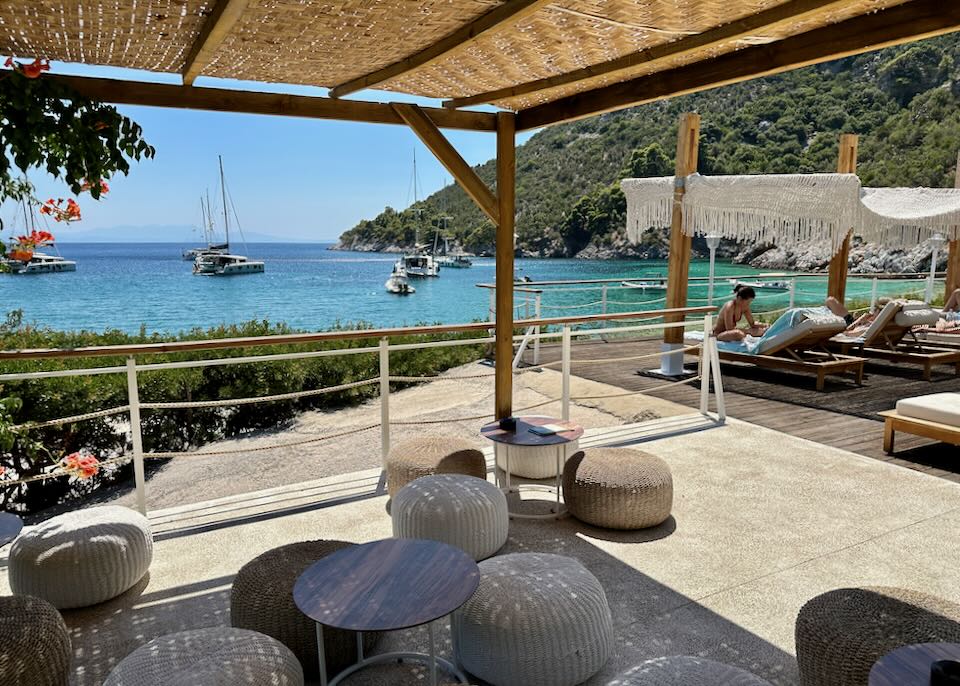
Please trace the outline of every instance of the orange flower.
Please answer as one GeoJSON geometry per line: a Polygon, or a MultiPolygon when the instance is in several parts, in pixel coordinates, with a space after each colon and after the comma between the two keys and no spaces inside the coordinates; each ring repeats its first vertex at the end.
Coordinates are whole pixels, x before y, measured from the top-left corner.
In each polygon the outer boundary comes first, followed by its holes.
{"type": "Polygon", "coordinates": [[[33,250],[20,249],[14,248],[8,254],[10,259],[23,262],[29,262],[32,258],[34,254],[33,250]]]}
{"type": "Polygon", "coordinates": [[[60,465],[65,471],[75,478],[82,480],[88,479],[94,476],[99,472],[100,466],[99,460],[87,450],[82,450],[68,455],[61,460],[60,465]]]}
{"type": "Polygon", "coordinates": [[[26,64],[19,63],[14,61],[13,57],[8,57],[4,64],[8,67],[18,72],[27,78],[35,79],[39,77],[43,71],[49,71],[50,67],[49,60],[37,58],[32,63],[26,64]]]}

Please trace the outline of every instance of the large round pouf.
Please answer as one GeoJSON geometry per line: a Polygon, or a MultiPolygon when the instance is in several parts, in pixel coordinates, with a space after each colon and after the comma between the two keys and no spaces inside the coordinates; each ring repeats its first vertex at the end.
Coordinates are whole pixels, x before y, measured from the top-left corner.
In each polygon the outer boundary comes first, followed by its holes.
{"type": "Polygon", "coordinates": [[[67,685],[71,654],[71,642],[67,628],[59,612],[46,601],[30,596],[0,597],[0,684],[39,686],[63,686],[67,685]]]}
{"type": "Polygon", "coordinates": [[[459,548],[478,561],[495,554],[507,541],[509,522],[506,497],[502,491],[490,482],[473,476],[444,474],[422,477],[404,486],[393,499],[391,510],[394,537],[435,540],[459,548]]]}
{"type": "Polygon", "coordinates": [[[771,686],[769,682],[745,670],[704,658],[689,656],[673,656],[657,658],[647,661],[631,669],[608,682],[607,686],[771,686]]]}
{"type": "Polygon", "coordinates": [[[481,578],[477,591],[451,618],[454,653],[459,664],[470,673],[494,686],[572,686],[588,679],[603,667],[611,650],[613,639],[612,618],[605,594],[598,580],[576,559],[552,554],[522,553],[499,556],[480,563],[481,578]]]}
{"type": "Polygon", "coordinates": [[[138,583],[148,571],[153,556],[153,544],[150,524],[146,517],[129,508],[117,506],[102,506],[89,508],[56,516],[22,534],[12,545],[9,557],[9,582],[13,593],[37,596],[46,600],[59,609],[86,607],[114,598],[138,583]]]}
{"type": "Polygon", "coordinates": [[[459,438],[433,435],[417,437],[398,442],[389,452],[386,468],[387,476],[387,489],[391,499],[404,486],[414,480],[424,476],[447,473],[464,474],[481,478],[486,477],[486,463],[483,453],[470,442],[459,438]]]}
{"type": "Polygon", "coordinates": [[[673,485],[670,469],[662,459],[636,449],[624,448],[593,448],[577,453],[568,460],[564,468],[563,483],[564,500],[570,513],[577,519],[601,528],[618,529],[640,529],[659,525],[670,516],[673,498],[673,485]]]}
{"type": "MultiPolygon", "coordinates": [[[[293,601],[293,588],[298,578],[310,565],[332,553],[355,544],[333,540],[316,540],[285,545],[265,552],[243,566],[233,581],[230,600],[230,614],[232,626],[259,632],[278,640],[293,652],[303,667],[306,678],[319,678],[319,667],[315,623],[300,611],[293,601]]],[[[336,674],[356,661],[356,633],[327,627],[324,631],[324,650],[328,674],[336,674]]],[[[372,648],[378,639],[378,634],[364,634],[365,648],[372,648]]]]}
{"type": "Polygon", "coordinates": [[[813,598],[800,610],[796,624],[796,652],[802,686],[867,686],[871,666],[883,656],[900,647],[917,643],[940,642],[960,643],[960,605],[918,592],[898,588],[877,587],[837,589],[813,598]]]}
{"type": "Polygon", "coordinates": [[[257,632],[241,629],[218,627],[180,632],[156,638],[142,646],[122,660],[108,676],[102,686],[303,686],[304,677],[301,665],[291,651],[279,641],[257,632]]]}

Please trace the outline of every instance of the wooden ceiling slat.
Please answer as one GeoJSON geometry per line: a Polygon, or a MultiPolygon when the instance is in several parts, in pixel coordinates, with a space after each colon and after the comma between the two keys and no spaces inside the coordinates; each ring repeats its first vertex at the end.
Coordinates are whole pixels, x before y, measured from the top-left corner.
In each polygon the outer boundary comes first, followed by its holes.
{"type": "Polygon", "coordinates": [[[960,3],[937,0],[914,0],[908,3],[809,31],[766,45],[748,48],[726,55],[581,93],[519,111],[517,119],[517,130],[525,130],[599,114],[677,95],[700,91],[911,41],[960,30],[960,3]]]}
{"type": "Polygon", "coordinates": [[[801,21],[813,15],[847,4],[849,0],[792,0],[786,3],[755,14],[740,18],[711,30],[623,56],[613,60],[574,71],[470,96],[455,98],[443,102],[443,107],[456,108],[487,103],[567,85],[602,76],[616,77],[641,65],[651,67],[674,58],[742,38],[755,36],[773,28],[801,21]]]}
{"type": "Polygon", "coordinates": [[[218,0],[210,14],[206,19],[199,35],[188,53],[182,72],[183,84],[192,85],[194,81],[201,73],[204,67],[212,61],[217,49],[240,18],[249,4],[249,0],[218,0]]]}
{"type": "Polygon", "coordinates": [[[367,88],[371,88],[439,59],[455,50],[463,48],[483,36],[500,28],[509,23],[515,23],[534,13],[542,7],[556,0],[510,0],[502,5],[460,28],[432,45],[421,51],[385,67],[333,87],[330,91],[330,97],[340,97],[367,88]]]}

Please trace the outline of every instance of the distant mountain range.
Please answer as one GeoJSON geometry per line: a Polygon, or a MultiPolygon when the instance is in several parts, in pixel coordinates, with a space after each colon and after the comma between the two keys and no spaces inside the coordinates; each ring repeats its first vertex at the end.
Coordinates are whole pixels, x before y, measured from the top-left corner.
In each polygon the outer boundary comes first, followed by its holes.
{"type": "MultiPolygon", "coordinates": [[[[174,243],[186,246],[200,245],[203,241],[198,230],[194,227],[187,225],[158,225],[136,226],[131,225],[94,228],[88,229],[78,226],[58,227],[55,233],[58,243],[174,243]]],[[[287,237],[248,231],[243,233],[245,241],[253,243],[300,243],[311,242],[323,243],[328,241],[307,239],[300,237],[287,237]]]]}

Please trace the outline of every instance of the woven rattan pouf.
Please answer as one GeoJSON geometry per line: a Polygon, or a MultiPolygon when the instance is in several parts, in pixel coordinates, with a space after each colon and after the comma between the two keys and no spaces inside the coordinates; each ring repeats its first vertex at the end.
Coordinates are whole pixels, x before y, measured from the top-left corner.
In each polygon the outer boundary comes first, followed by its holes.
{"type": "Polygon", "coordinates": [[[54,517],[22,534],[11,546],[8,576],[13,594],[32,595],[46,600],[59,609],[85,607],[111,599],[136,585],[148,571],[153,553],[151,527],[147,518],[129,508],[117,506],[104,506],[84,509],[54,517]]]}
{"type": "Polygon", "coordinates": [[[303,686],[304,678],[301,666],[292,652],[277,640],[257,632],[235,628],[218,627],[174,633],[153,639],[123,659],[108,676],[102,686],[303,686]]]}
{"type": "Polygon", "coordinates": [[[847,588],[827,592],[808,601],[800,611],[796,623],[796,651],[802,686],[867,686],[871,666],[882,656],[904,645],[931,642],[960,642],[960,605],[921,593],[898,588],[878,587],[874,588],[847,588]]]}
{"type": "MultiPolygon", "coordinates": [[[[285,545],[265,552],[242,567],[233,581],[230,600],[231,626],[260,632],[278,640],[293,652],[301,664],[307,678],[320,678],[315,623],[296,606],[293,599],[293,588],[297,579],[310,565],[332,553],[354,544],[333,540],[316,540],[285,545]]],[[[356,633],[326,627],[324,631],[324,648],[328,674],[335,674],[356,661],[356,633]]],[[[364,634],[366,650],[375,646],[378,634],[364,634]]]]}
{"type": "Polygon", "coordinates": [[[613,529],[639,529],[659,525],[670,516],[673,497],[673,487],[670,469],[662,459],[638,450],[627,448],[593,448],[577,453],[568,460],[564,468],[563,483],[564,500],[570,513],[578,519],[598,527],[613,529]]]}
{"type": "Polygon", "coordinates": [[[405,485],[418,478],[434,474],[464,474],[481,478],[486,477],[486,463],[482,452],[469,441],[453,437],[430,435],[407,439],[396,443],[389,453],[386,467],[388,492],[391,498],[405,485]]]}
{"type": "Polygon", "coordinates": [[[46,601],[30,596],[0,597],[0,685],[63,686],[67,685],[71,654],[71,642],[67,628],[59,612],[46,601]]]}
{"type": "Polygon", "coordinates": [[[603,667],[611,650],[613,639],[612,618],[605,594],[598,580],[578,560],[553,554],[521,553],[494,557],[479,564],[481,575],[479,586],[473,597],[452,615],[451,624],[454,652],[458,663],[476,677],[495,686],[572,686],[588,679],[603,667]]]}
{"type": "Polygon", "coordinates": [[[771,686],[770,683],[743,669],[703,658],[688,656],[671,656],[649,660],[627,671],[608,682],[606,686],[771,686]]]}
{"type": "Polygon", "coordinates": [[[404,486],[393,499],[391,510],[394,537],[427,539],[443,542],[463,550],[477,561],[495,554],[505,543],[508,535],[509,520],[506,497],[500,489],[484,479],[463,475],[442,474],[422,477],[404,486]]]}

